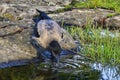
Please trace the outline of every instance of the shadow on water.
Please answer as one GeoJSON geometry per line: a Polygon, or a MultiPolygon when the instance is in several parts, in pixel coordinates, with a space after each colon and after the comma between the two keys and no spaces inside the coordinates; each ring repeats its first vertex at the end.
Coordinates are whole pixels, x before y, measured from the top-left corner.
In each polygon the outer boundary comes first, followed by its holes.
{"type": "Polygon", "coordinates": [[[13,67],[11,67],[0,69],[0,80],[120,80],[120,66],[112,67],[108,65],[106,66],[101,65],[103,64],[97,63],[91,63],[89,62],[91,61],[82,59],[82,57],[78,55],[75,55],[73,58],[67,59],[62,60],[61,58],[59,65],[56,67],[57,66],[52,66],[50,62],[49,61],[38,63],[40,64],[33,64],[21,66],[13,67]]]}

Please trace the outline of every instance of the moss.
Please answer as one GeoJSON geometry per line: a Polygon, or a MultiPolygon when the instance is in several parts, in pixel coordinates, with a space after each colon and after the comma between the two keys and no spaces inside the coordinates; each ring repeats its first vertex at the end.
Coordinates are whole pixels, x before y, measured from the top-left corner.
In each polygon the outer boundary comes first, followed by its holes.
{"type": "Polygon", "coordinates": [[[4,13],[2,16],[6,19],[11,20],[15,20],[15,16],[14,18],[13,14],[9,13],[4,13]]]}

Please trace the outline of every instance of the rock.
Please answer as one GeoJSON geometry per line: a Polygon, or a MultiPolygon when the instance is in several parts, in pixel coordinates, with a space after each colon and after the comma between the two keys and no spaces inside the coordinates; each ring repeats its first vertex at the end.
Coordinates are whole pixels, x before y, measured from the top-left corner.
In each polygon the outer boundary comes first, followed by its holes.
{"type": "Polygon", "coordinates": [[[50,18],[51,17],[56,21],[62,25],[67,26],[65,25],[70,26],[70,25],[73,26],[77,26],[84,27],[84,26],[89,24],[97,26],[102,26],[106,27],[104,26],[109,27],[111,26],[116,27],[120,27],[118,23],[120,22],[119,19],[119,15],[114,17],[115,16],[111,17],[108,15],[113,15],[117,14],[115,12],[111,10],[101,9],[95,9],[97,10],[93,9],[74,9],[71,11],[66,11],[61,13],[55,14],[49,14],[50,18]],[[114,23],[111,23],[112,22],[114,23]]]}
{"type": "MultiPolygon", "coordinates": [[[[79,0],[69,0],[62,1],[64,0],[57,1],[59,0],[53,0],[52,2],[49,0],[41,0],[43,1],[35,0],[31,0],[27,1],[23,0],[18,1],[14,0],[15,1],[4,0],[6,1],[2,0],[0,2],[1,2],[0,9],[0,19],[3,20],[17,21],[21,20],[30,19],[34,17],[37,13],[35,9],[39,9],[46,12],[51,13],[52,10],[52,14],[49,14],[50,18],[51,16],[52,18],[63,26],[62,24],[70,26],[68,25],[71,25],[83,27],[88,24],[94,25],[97,26],[112,27],[117,27],[118,29],[119,25],[119,21],[120,20],[116,19],[116,22],[112,24],[108,21],[114,22],[114,19],[111,18],[113,18],[116,13],[115,12],[111,10],[101,9],[74,9],[70,11],[65,11],[61,13],[58,13],[54,14],[54,10],[55,12],[56,10],[64,8],[64,6],[61,6],[67,3],[66,2],[70,4],[70,3],[74,3],[75,2],[79,0]],[[53,3],[54,4],[51,4],[49,3],[53,3]],[[113,15],[113,16],[109,16],[112,15],[113,15]],[[49,6],[47,5],[49,4],[49,6]],[[8,2],[10,3],[7,3],[8,2]]],[[[82,2],[80,1],[86,1],[84,0],[80,0],[78,1],[82,2]]]]}
{"type": "MultiPolygon", "coordinates": [[[[4,67],[20,65],[26,64],[30,62],[33,62],[37,60],[38,55],[38,50],[37,52],[36,48],[33,44],[36,41],[32,40],[31,39],[31,35],[33,35],[33,27],[32,29],[31,24],[33,24],[32,20],[28,19],[22,19],[24,20],[14,21],[1,21],[0,24],[0,56],[1,54],[0,59],[0,68],[4,68],[4,67]],[[34,60],[35,58],[36,60],[34,60]],[[31,43],[32,42],[32,45],[31,43]]],[[[58,38],[59,37],[63,39],[60,41],[59,41],[61,46],[63,47],[61,48],[67,49],[71,49],[76,47],[76,43],[75,45],[74,41],[69,33],[65,31],[65,30],[59,27],[59,25],[56,22],[56,26],[53,27],[58,27],[60,28],[55,28],[56,33],[52,33],[55,35],[58,34],[58,38]]],[[[40,48],[42,46],[36,46],[40,48]]],[[[39,52],[43,52],[41,51],[39,51],[39,52]]],[[[44,31],[43,32],[45,35],[44,31]]],[[[42,34],[41,32],[40,35],[42,34]]],[[[39,29],[41,29],[40,27],[39,29]]],[[[43,39],[42,41],[44,41],[43,39]]]]}
{"type": "Polygon", "coordinates": [[[0,3],[14,4],[24,4],[22,3],[27,4],[34,5],[32,4],[36,5],[47,6],[53,5],[51,6],[56,5],[66,5],[70,4],[72,0],[51,0],[53,1],[49,0],[18,0],[20,1],[16,0],[11,0],[13,1],[9,0],[1,0],[0,3]]]}
{"type": "Polygon", "coordinates": [[[61,28],[62,36],[62,40],[60,42],[61,47],[66,50],[74,49],[77,48],[76,42],[75,44],[73,37],[72,39],[72,37],[65,29],[61,28]]]}
{"type": "Polygon", "coordinates": [[[37,14],[36,9],[39,9],[43,11],[49,12],[50,11],[54,11],[58,9],[62,8],[64,7],[58,6],[35,6],[37,5],[33,6],[28,4],[9,4],[3,3],[5,4],[0,5],[0,13],[1,11],[0,16],[1,16],[10,20],[16,21],[20,19],[20,20],[25,19],[29,19],[33,18],[33,16],[37,14]]]}
{"type": "Polygon", "coordinates": [[[49,0],[42,0],[43,4],[49,6],[50,5],[54,6],[52,5],[68,5],[73,1],[71,0],[51,0],[53,1],[49,0]]]}
{"type": "Polygon", "coordinates": [[[117,15],[106,19],[105,22],[106,22],[106,26],[110,28],[111,29],[116,29],[114,30],[118,29],[117,30],[119,29],[120,31],[120,15],[117,15]]]}
{"type": "MultiPolygon", "coordinates": [[[[2,26],[0,26],[0,56],[1,54],[0,58],[0,62],[1,64],[3,63],[8,63],[14,61],[25,60],[29,60],[26,62],[28,62],[32,59],[36,57],[37,57],[37,53],[35,49],[33,47],[30,42],[30,37],[32,30],[31,28],[27,28],[25,29],[21,27],[20,28],[18,24],[12,24],[11,22],[11,24],[0,22],[1,25],[2,23],[2,26]]],[[[6,65],[7,68],[7,64],[6,65]]],[[[14,65],[16,65],[15,63],[14,65]]]]}

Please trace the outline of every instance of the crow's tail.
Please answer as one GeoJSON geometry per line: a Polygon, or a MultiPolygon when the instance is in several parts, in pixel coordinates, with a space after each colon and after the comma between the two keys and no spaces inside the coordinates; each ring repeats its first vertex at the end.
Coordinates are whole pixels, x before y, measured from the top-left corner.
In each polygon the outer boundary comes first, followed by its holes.
{"type": "Polygon", "coordinates": [[[48,19],[48,20],[52,20],[46,13],[37,9],[35,10],[40,13],[40,16],[41,20],[48,19]]]}
{"type": "Polygon", "coordinates": [[[52,20],[46,13],[37,9],[35,10],[41,14],[38,16],[39,17],[33,18],[33,20],[36,24],[37,23],[41,20],[52,20]]]}

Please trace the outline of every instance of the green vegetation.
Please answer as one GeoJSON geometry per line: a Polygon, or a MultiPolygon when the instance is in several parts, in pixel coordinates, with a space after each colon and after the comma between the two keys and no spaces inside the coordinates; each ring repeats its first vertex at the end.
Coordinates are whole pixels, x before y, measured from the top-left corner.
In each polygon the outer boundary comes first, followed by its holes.
{"type": "Polygon", "coordinates": [[[117,13],[120,13],[120,0],[87,0],[83,2],[78,2],[74,1],[69,5],[68,5],[64,7],[66,8],[57,10],[57,12],[61,12],[72,9],[73,8],[78,8],[83,9],[81,8],[86,8],[91,9],[89,8],[93,9],[100,8],[106,9],[113,10],[117,13]]]}
{"type": "Polygon", "coordinates": [[[1,16],[4,18],[10,20],[15,20],[15,16],[14,18],[13,14],[9,13],[5,13],[1,16]]]}
{"type": "Polygon", "coordinates": [[[86,56],[90,58],[94,61],[97,61],[103,63],[108,63],[115,64],[120,63],[120,35],[118,31],[115,31],[111,32],[108,30],[103,30],[102,28],[96,29],[92,28],[89,26],[88,26],[84,29],[83,29],[79,27],[68,27],[66,28],[70,34],[74,37],[74,39],[78,40],[83,46],[83,50],[82,48],[81,53],[85,54],[86,56]]]}
{"type": "Polygon", "coordinates": [[[102,8],[114,10],[117,12],[120,12],[120,0],[88,0],[85,2],[77,3],[73,4],[74,7],[81,8],[102,8]]]}

